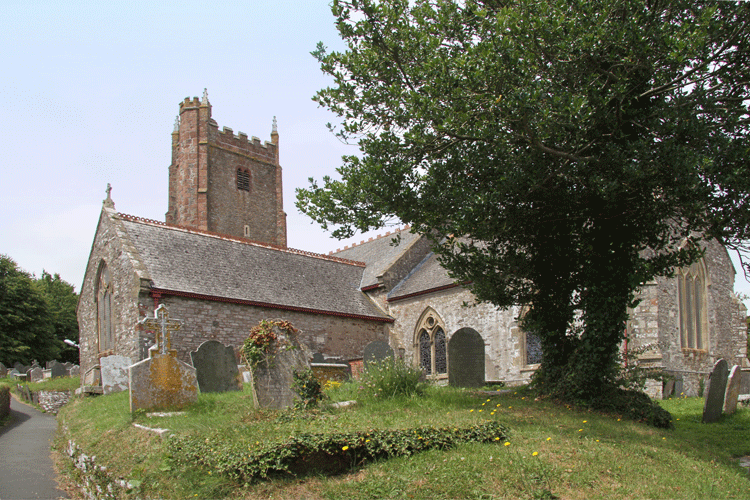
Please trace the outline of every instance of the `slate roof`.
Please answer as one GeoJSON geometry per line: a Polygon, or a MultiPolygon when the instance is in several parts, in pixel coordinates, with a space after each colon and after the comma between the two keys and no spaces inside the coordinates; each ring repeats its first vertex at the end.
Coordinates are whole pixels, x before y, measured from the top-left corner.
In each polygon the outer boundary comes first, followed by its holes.
{"type": "Polygon", "coordinates": [[[333,256],[366,263],[366,267],[362,278],[361,287],[364,288],[379,284],[377,277],[381,275],[391,267],[409,247],[419,240],[419,235],[411,233],[405,228],[375,238],[343,250],[332,253],[333,256]],[[392,246],[392,242],[400,233],[401,239],[397,246],[392,246]]]}
{"type": "Polygon", "coordinates": [[[392,321],[390,317],[384,313],[359,289],[364,270],[362,264],[305,252],[278,248],[237,239],[171,226],[118,213],[119,219],[134,250],[133,259],[139,261],[147,271],[154,289],[198,296],[280,307],[289,309],[368,318],[383,321],[392,321]]]}
{"type": "Polygon", "coordinates": [[[387,297],[389,301],[436,289],[449,287],[455,285],[455,281],[449,277],[448,273],[439,263],[436,255],[431,251],[400,283],[393,288],[387,297]]]}

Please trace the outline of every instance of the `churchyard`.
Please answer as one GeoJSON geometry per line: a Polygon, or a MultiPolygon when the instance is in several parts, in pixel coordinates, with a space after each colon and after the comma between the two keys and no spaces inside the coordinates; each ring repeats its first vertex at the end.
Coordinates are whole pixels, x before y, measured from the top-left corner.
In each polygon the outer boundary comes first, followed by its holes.
{"type": "Polygon", "coordinates": [[[393,398],[377,397],[356,382],[325,391],[329,399],[313,410],[256,409],[247,383],[241,391],[199,394],[198,400],[176,415],[150,416],[144,411],[130,412],[127,392],[76,399],[60,413],[57,443],[62,468],[72,477],[76,475],[66,456],[74,441],[79,463],[95,455],[89,470],[106,466],[97,476],[114,481],[120,498],[468,498],[748,498],[750,478],[740,459],[750,454],[750,409],[741,405],[733,415],[723,415],[716,424],[702,424],[703,398],[675,398],[660,403],[674,416],[674,430],[657,429],[635,422],[536,400],[523,388],[500,394],[431,386],[421,395],[393,398]],[[400,442],[423,439],[429,429],[470,429],[488,422],[498,423],[508,430],[485,443],[468,442],[375,461],[361,461],[363,441],[381,436],[378,432],[412,429],[400,442]],[[238,479],[236,465],[280,450],[290,453],[300,445],[292,436],[330,436],[337,447],[327,461],[319,454],[311,457],[307,471],[297,468],[297,476],[288,473],[270,474],[268,478],[238,479]],[[334,408],[331,402],[357,400],[353,406],[334,408]],[[163,435],[145,429],[169,429],[163,435]]]}

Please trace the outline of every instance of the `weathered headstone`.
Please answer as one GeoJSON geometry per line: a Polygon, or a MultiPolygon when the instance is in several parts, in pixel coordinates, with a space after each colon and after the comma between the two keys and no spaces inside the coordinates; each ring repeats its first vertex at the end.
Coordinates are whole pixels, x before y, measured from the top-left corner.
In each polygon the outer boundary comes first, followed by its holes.
{"type": "Polygon", "coordinates": [[[69,376],[72,377],[79,377],[80,375],[80,368],[78,365],[74,365],[70,368],[69,372],[69,376]]]}
{"type": "Polygon", "coordinates": [[[6,366],[2,363],[0,361],[0,378],[4,378],[7,376],[8,370],[6,366]]]}
{"type": "Polygon", "coordinates": [[[457,387],[482,387],[485,382],[485,344],[480,334],[471,328],[462,328],[454,333],[448,343],[448,356],[449,364],[448,369],[449,385],[457,387]]]}
{"type": "Polygon", "coordinates": [[[37,366],[29,369],[26,373],[26,380],[33,383],[43,381],[44,377],[43,369],[37,366]]]}
{"type": "Polygon", "coordinates": [[[193,367],[177,359],[176,350],[171,349],[171,334],[180,328],[180,321],[170,320],[166,307],[162,304],[155,310],[154,318],[145,318],[138,323],[155,332],[156,344],[149,349],[149,358],[130,366],[129,371],[130,395],[130,412],[140,409],[176,409],[197,401],[198,387],[195,371],[193,367]]]}
{"type": "Polygon", "coordinates": [[[313,354],[311,362],[314,363],[325,363],[326,361],[325,356],[321,353],[317,352],[313,354]]]}
{"type": "Polygon", "coordinates": [[[741,369],[738,365],[734,365],[731,370],[729,376],[726,389],[723,410],[725,414],[730,415],[736,411],[740,390],[740,386],[742,374],[741,369]]]}
{"type": "Polygon", "coordinates": [[[297,371],[305,371],[310,369],[310,353],[307,347],[299,342],[297,333],[272,325],[276,338],[273,348],[274,353],[271,358],[260,362],[252,368],[252,375],[253,387],[259,407],[280,409],[292,406],[296,396],[292,388],[294,382],[293,373],[297,371]]]}
{"type": "Polygon", "coordinates": [[[210,340],[201,344],[196,352],[191,352],[191,359],[196,372],[199,388],[202,393],[215,392],[240,391],[242,387],[234,349],[231,345],[225,345],[215,340],[210,340]]]}
{"type": "Polygon", "coordinates": [[[662,399],[667,399],[673,396],[675,391],[675,380],[673,379],[669,379],[664,383],[662,395],[662,399]]]}
{"type": "Polygon", "coordinates": [[[379,341],[372,341],[364,349],[363,357],[365,370],[367,369],[367,365],[372,362],[379,362],[389,358],[394,359],[394,352],[387,342],[379,341]]]}
{"type": "Polygon", "coordinates": [[[54,378],[67,376],[68,373],[64,365],[53,359],[48,365],[49,371],[50,369],[50,374],[51,378],[54,378]]]}
{"type": "Polygon", "coordinates": [[[723,359],[719,359],[715,364],[713,369],[709,377],[708,386],[706,391],[702,421],[705,423],[712,423],[718,421],[722,413],[727,382],[728,370],[727,362],[723,359]]]}
{"type": "Polygon", "coordinates": [[[132,364],[131,358],[119,355],[112,355],[100,358],[101,381],[103,394],[111,394],[128,390],[129,386],[129,368],[132,364]]]}

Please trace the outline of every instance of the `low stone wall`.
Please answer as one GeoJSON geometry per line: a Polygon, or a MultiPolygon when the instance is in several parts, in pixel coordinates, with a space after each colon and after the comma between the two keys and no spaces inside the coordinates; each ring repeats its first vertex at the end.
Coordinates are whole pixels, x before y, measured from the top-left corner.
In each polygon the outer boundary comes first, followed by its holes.
{"type": "Polygon", "coordinates": [[[57,414],[60,408],[69,402],[72,395],[72,391],[40,391],[35,395],[39,405],[48,413],[57,414]]]}
{"type": "Polygon", "coordinates": [[[0,388],[0,420],[1,420],[10,414],[10,387],[4,386],[0,388]]]}
{"type": "Polygon", "coordinates": [[[68,445],[65,451],[73,463],[76,470],[74,479],[78,487],[84,498],[91,500],[110,499],[114,500],[123,497],[132,492],[134,485],[122,479],[113,479],[107,471],[105,466],[99,465],[94,462],[97,457],[86,455],[73,441],[69,440],[68,445]]]}

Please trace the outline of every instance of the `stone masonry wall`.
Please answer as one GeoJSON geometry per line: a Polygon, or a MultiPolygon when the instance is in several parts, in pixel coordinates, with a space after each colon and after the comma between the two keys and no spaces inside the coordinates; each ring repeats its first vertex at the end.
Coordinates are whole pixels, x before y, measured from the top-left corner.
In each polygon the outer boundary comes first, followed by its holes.
{"type": "MultiPolygon", "coordinates": [[[[345,359],[361,357],[365,346],[374,340],[387,341],[386,323],[359,319],[258,307],[225,302],[202,300],[176,296],[163,296],[159,301],[167,307],[171,319],[182,320],[182,326],[172,341],[172,348],[177,350],[179,359],[190,363],[189,353],[196,350],[205,340],[216,340],[234,347],[237,355],[251,328],[264,319],[281,319],[289,321],[300,330],[299,340],[313,352],[319,352],[329,357],[339,356],[345,359]]],[[[141,349],[139,359],[145,359],[148,349],[154,342],[153,334],[138,327],[141,349]]],[[[153,299],[144,293],[140,299],[141,317],[153,316],[153,299]]]]}
{"type": "Polygon", "coordinates": [[[130,257],[128,250],[122,246],[122,239],[118,239],[116,235],[124,230],[117,220],[113,209],[104,209],[97,230],[81,288],[77,310],[77,315],[80,332],[80,363],[82,380],[87,370],[97,364],[100,356],[115,354],[136,358],[139,351],[132,327],[139,319],[138,299],[142,282],[147,282],[147,276],[130,257]],[[100,266],[104,263],[108,266],[113,287],[112,314],[114,349],[102,353],[99,348],[96,289],[100,266]]]}
{"type": "Polygon", "coordinates": [[[249,140],[245,133],[234,134],[228,126],[219,131],[215,121],[211,119],[211,104],[194,98],[181,102],[179,128],[172,134],[173,154],[172,163],[169,168],[169,208],[165,218],[167,223],[189,227],[286,247],[286,221],[282,203],[281,169],[278,159],[278,134],[272,133],[273,142],[262,143],[255,137],[249,140]],[[250,191],[237,189],[237,168],[250,171],[250,191]],[[245,226],[250,229],[245,234],[245,226]]]}
{"type": "Polygon", "coordinates": [[[432,307],[440,316],[446,327],[446,337],[448,341],[457,330],[467,327],[474,329],[482,336],[485,344],[485,380],[518,381],[528,379],[530,372],[526,372],[521,357],[523,335],[517,327],[515,319],[518,314],[517,308],[502,310],[489,304],[482,304],[463,307],[464,302],[474,304],[474,296],[464,288],[458,287],[396,301],[389,303],[390,314],[397,319],[390,329],[390,345],[397,351],[403,348],[405,360],[418,364],[415,343],[415,330],[422,314],[427,307],[432,307]]]}

